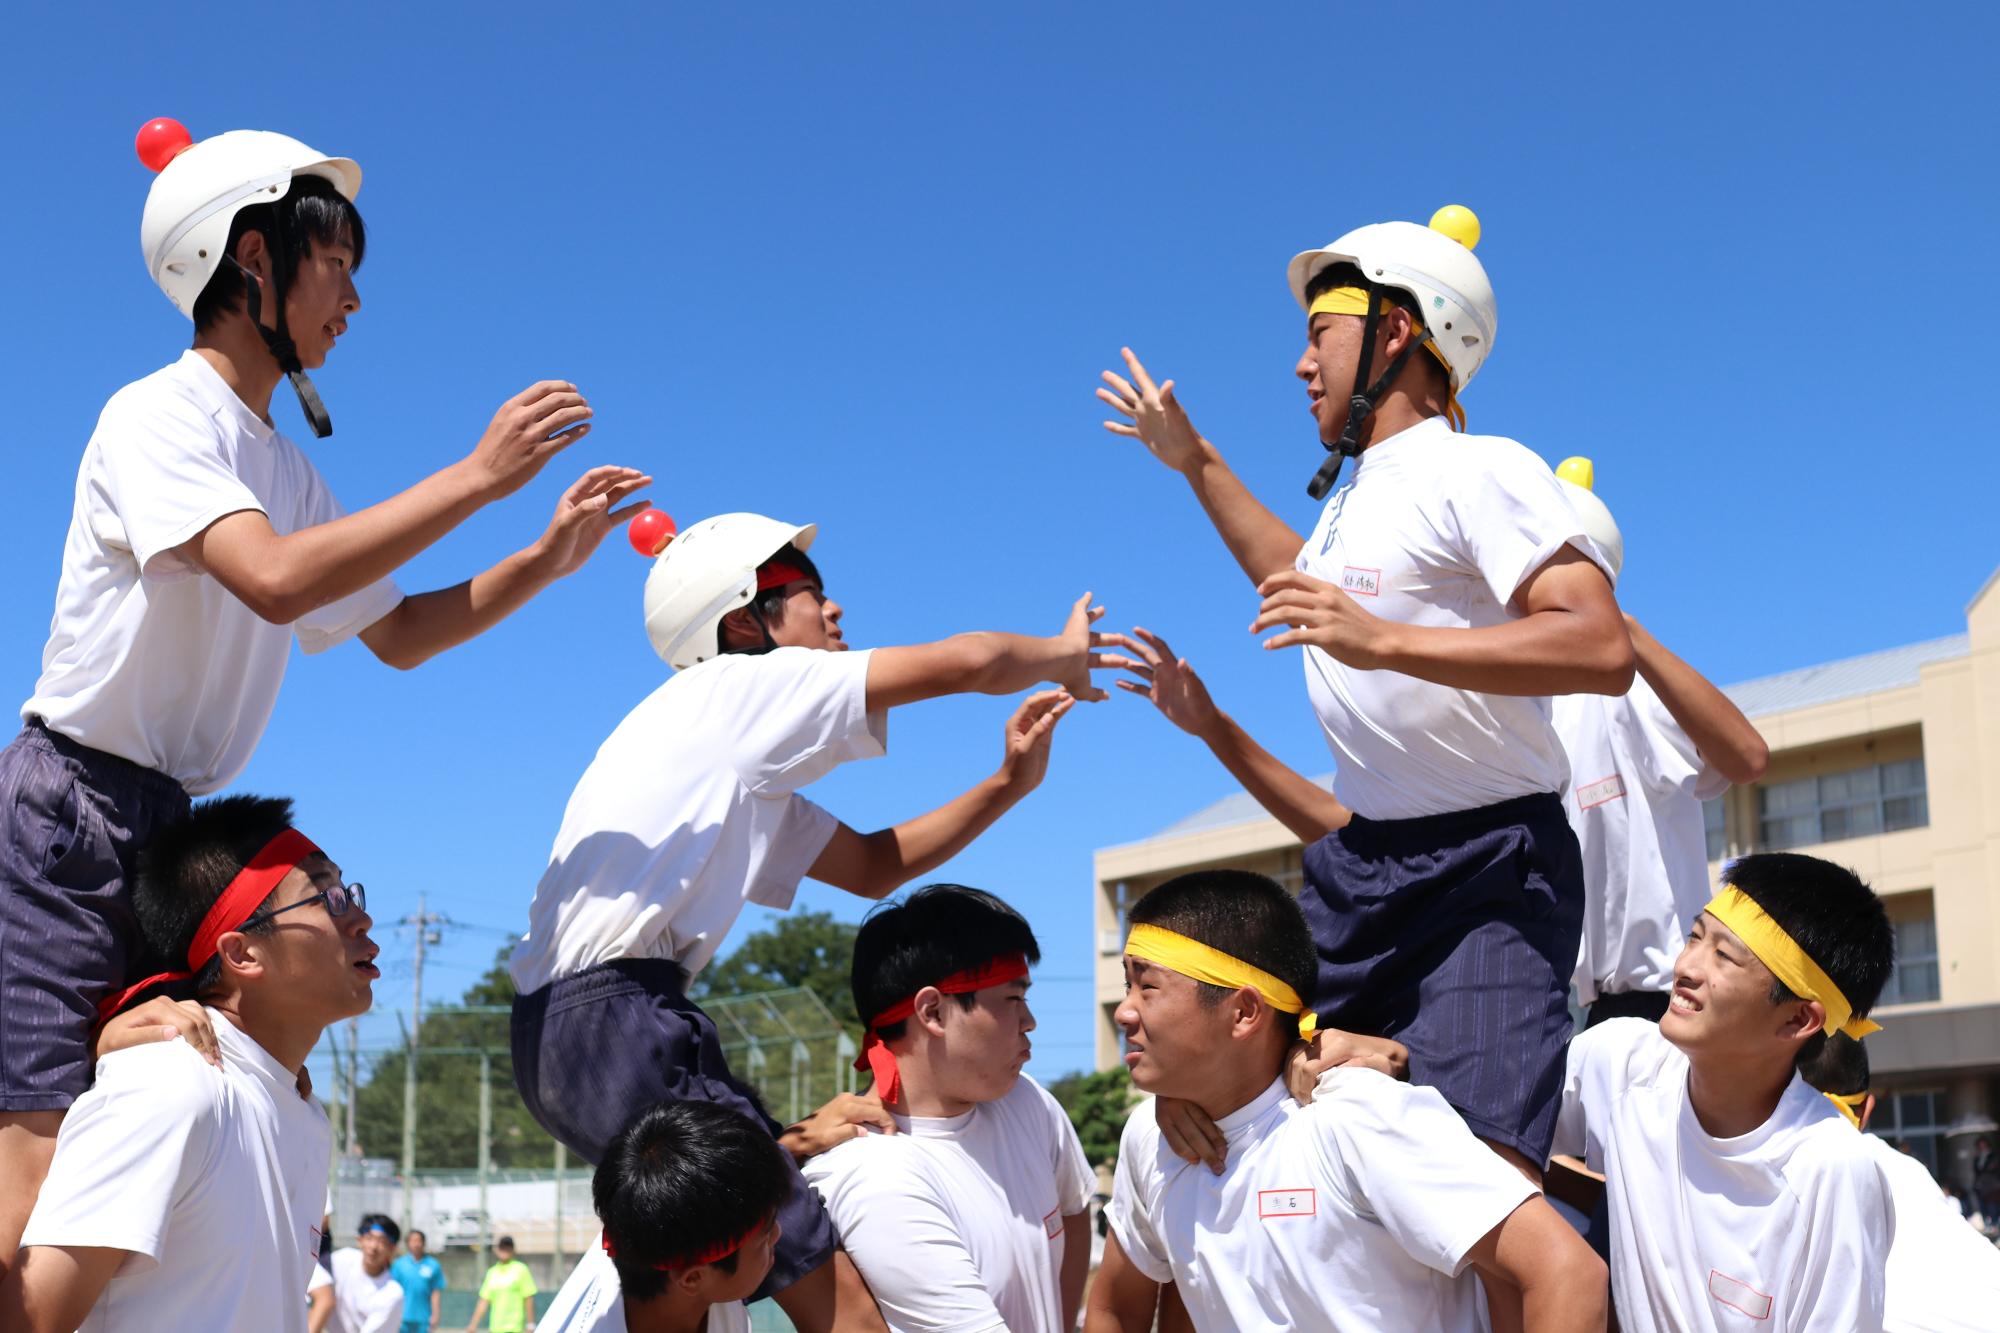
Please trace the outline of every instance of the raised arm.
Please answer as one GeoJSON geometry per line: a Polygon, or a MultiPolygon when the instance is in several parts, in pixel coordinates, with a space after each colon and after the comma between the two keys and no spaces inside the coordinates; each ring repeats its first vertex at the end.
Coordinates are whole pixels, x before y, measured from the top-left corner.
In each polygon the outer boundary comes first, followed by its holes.
{"type": "Polygon", "coordinates": [[[1577,1232],[1539,1195],[1524,1202],[1474,1246],[1467,1258],[1482,1274],[1520,1292],[1524,1327],[1540,1333],[1601,1333],[1606,1328],[1609,1308],[1607,1268],[1577,1232]]]}
{"type": "Polygon", "coordinates": [[[1292,569],[1266,580],[1259,590],[1264,599],[1251,633],[1284,627],[1262,645],[1268,650],[1311,643],[1354,669],[1394,671],[1445,686],[1493,694],[1535,697],[1571,693],[1624,694],[1634,675],[1634,650],[1606,577],[1586,556],[1567,545],[1524,579],[1513,601],[1519,617],[1485,628],[1420,627],[1383,620],[1364,610],[1341,588],[1292,569]]]}
{"type": "Polygon", "coordinates": [[[1011,694],[1044,682],[1062,687],[1072,699],[1097,702],[1109,696],[1092,685],[1088,671],[1101,664],[1093,650],[1101,640],[1089,627],[1104,615],[1104,607],[1092,607],[1090,592],[1073,604],[1063,630],[1046,638],[994,632],[967,633],[927,644],[873,649],[867,668],[867,708],[872,712],[951,694],[1011,694]]]}
{"type": "Polygon", "coordinates": [[[472,454],[386,501],[334,520],[280,536],[262,511],[244,509],[221,517],[177,549],[193,566],[210,574],[263,620],[290,625],[310,611],[382,580],[487,503],[514,492],[531,480],[552,456],[588,432],[591,409],[572,383],[544,380],[504,403],[472,454]]]}
{"type": "Polygon", "coordinates": [[[1102,1261],[1095,1280],[1091,1285],[1085,1310],[1084,1333],[1151,1333],[1160,1303],[1161,1285],[1146,1276],[1125,1256],[1115,1231],[1106,1237],[1102,1261]]]}
{"type": "Polygon", "coordinates": [[[1640,672],[1704,759],[1733,784],[1748,784],[1762,777],[1768,764],[1769,747],[1753,724],[1719,688],[1668,650],[1629,614],[1624,617],[1640,672]]]}
{"type": "Polygon", "coordinates": [[[1159,636],[1136,626],[1132,636],[1110,633],[1099,636],[1104,645],[1122,647],[1135,656],[1100,654],[1100,665],[1131,671],[1140,681],[1117,680],[1118,687],[1150,699],[1170,721],[1202,742],[1267,812],[1307,845],[1347,823],[1351,814],[1332,793],[1277,760],[1214,703],[1196,672],[1159,636]]]}
{"type": "Polygon", "coordinates": [[[1108,388],[1099,388],[1096,396],[1127,419],[1102,423],[1112,433],[1142,440],[1154,457],[1183,476],[1226,546],[1254,585],[1294,565],[1304,539],[1260,502],[1227,465],[1217,449],[1195,430],[1174,394],[1173,379],[1157,386],[1130,348],[1120,349],[1131,379],[1108,370],[1101,375],[1108,388]]]}
{"type": "Polygon", "coordinates": [[[807,873],[822,882],[866,898],[879,899],[955,856],[1038,785],[1045,774],[1055,725],[1074,703],[1067,691],[1053,690],[1030,696],[1007,720],[1002,763],[996,773],[941,807],[889,828],[862,835],[842,823],[807,873]]]}
{"type": "Polygon", "coordinates": [[[79,1327],[130,1252],[126,1250],[102,1247],[34,1246],[22,1249],[0,1285],[0,1329],[22,1333],[69,1333],[79,1327]]]}
{"type": "Polygon", "coordinates": [[[408,596],[392,611],[359,634],[363,642],[380,661],[399,669],[409,669],[488,630],[553,582],[583,566],[609,530],[646,506],[644,502],[614,509],[627,496],[653,479],[630,468],[608,466],[591,469],[564,493],[548,528],[539,540],[472,579],[452,587],[408,596]]]}

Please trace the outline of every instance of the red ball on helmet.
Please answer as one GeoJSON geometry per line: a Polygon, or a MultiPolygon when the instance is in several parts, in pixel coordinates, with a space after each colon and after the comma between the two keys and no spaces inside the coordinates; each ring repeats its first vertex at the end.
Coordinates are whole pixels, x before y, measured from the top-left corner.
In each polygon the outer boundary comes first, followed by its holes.
{"type": "Polygon", "coordinates": [[[669,543],[678,530],[669,513],[657,508],[648,508],[635,515],[628,525],[628,538],[636,552],[650,558],[659,555],[669,543]]]}
{"type": "Polygon", "coordinates": [[[135,138],[135,149],[142,162],[152,171],[160,172],[181,152],[193,146],[192,136],[185,126],[176,120],[162,117],[151,120],[141,127],[135,138]]]}

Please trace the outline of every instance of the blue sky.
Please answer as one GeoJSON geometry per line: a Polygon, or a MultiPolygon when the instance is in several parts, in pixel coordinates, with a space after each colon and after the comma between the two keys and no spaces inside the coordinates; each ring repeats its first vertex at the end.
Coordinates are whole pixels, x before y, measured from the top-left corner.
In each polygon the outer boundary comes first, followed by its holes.
{"type": "MultiPolygon", "coordinates": [[[[1985,315],[2000,305],[1991,250],[1994,13],[1983,6],[1660,7],[1151,5],[538,7],[353,5],[105,11],[39,5],[11,20],[0,252],[9,256],[11,578],[0,586],[0,646],[15,699],[34,685],[80,451],[108,394],[178,355],[191,330],[145,278],[136,233],[148,177],[129,145],[144,119],[172,114],[196,133],[278,128],[364,166],[364,306],[318,383],[339,430],[311,453],[351,508],[382,498],[464,453],[502,400],[537,377],[574,378],[598,407],[598,430],[523,492],[483,512],[406,568],[406,588],[453,583],[537,535],[562,487],[591,463],[626,462],[657,474],[653,498],[683,521],[734,508],[822,523],[818,556],[857,643],[909,642],[976,627],[1051,632],[1081,590],[1173,639],[1250,729],[1302,770],[1328,769],[1292,654],[1264,655],[1244,631],[1256,604],[1178,480],[1100,428],[1094,378],[1126,341],[1179,386],[1198,424],[1297,528],[1314,518],[1302,488],[1320,458],[1291,369],[1303,326],[1282,281],[1287,257],[1356,225],[1464,202],[1479,211],[1502,316],[1494,353],[1465,401],[1474,429],[1518,437],[1551,461],[1587,452],[1628,541],[1622,602],[1722,683],[1961,630],[1963,607],[1996,564],[1985,315]]],[[[429,998],[453,998],[519,927],[572,783],[618,718],[664,676],[638,620],[643,561],[610,543],[592,565],[484,639],[404,676],[351,647],[295,664],[263,747],[237,789],[294,794],[305,826],[371,887],[389,968],[365,1042],[393,1040],[418,892],[454,920],[426,975],[429,998]]],[[[1143,837],[1230,790],[1228,776],[1137,700],[1119,698],[1066,720],[1046,786],[944,873],[1020,904],[1044,942],[1036,1075],[1089,1063],[1091,850],[1143,837]]],[[[919,705],[895,718],[890,758],[837,773],[812,794],[859,828],[929,808],[994,766],[1004,700],[919,705]]],[[[799,903],[857,916],[863,904],[809,884],[799,903]]],[[[283,389],[279,424],[307,438],[283,389]]]]}

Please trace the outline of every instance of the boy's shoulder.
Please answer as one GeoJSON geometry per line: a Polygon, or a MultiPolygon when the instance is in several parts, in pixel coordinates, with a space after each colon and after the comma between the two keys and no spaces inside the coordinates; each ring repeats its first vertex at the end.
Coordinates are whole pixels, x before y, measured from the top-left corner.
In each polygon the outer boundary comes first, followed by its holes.
{"type": "Polygon", "coordinates": [[[79,1098],[78,1106],[91,1102],[117,1102],[159,1121],[188,1118],[212,1118],[223,1113],[231,1099],[227,1066],[218,1070],[183,1039],[177,1037],[112,1052],[98,1059],[93,1085],[79,1098]]]}
{"type": "Polygon", "coordinates": [[[1686,1077],[1687,1057],[1661,1034],[1658,1024],[1643,1018],[1627,1017],[1606,1020],[1576,1035],[1571,1042],[1567,1059],[1573,1075],[1614,1088],[1661,1086],[1686,1077]]]}

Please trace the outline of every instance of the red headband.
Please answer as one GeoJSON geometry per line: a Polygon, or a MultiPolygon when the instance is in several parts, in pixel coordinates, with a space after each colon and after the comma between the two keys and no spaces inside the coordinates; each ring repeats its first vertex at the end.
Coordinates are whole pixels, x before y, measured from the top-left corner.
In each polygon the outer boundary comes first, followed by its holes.
{"type": "Polygon", "coordinates": [[[320,850],[307,836],[295,829],[286,829],[261,848],[232,879],[201,920],[188,949],[186,970],[160,973],[147,978],[102,1001],[97,1010],[100,1025],[121,1010],[137,994],[158,983],[194,977],[215,955],[221,935],[241,928],[297,864],[320,850]]]}
{"type": "MultiPolygon", "coordinates": [[[[767,1213],[747,1231],[741,1235],[718,1243],[694,1255],[681,1259],[652,1265],[658,1271],[678,1271],[714,1263],[735,1253],[746,1243],[769,1225],[776,1215],[774,1210],[767,1213]]],[[[601,1247],[612,1259],[617,1257],[607,1230],[601,1236],[601,1247]]]]}
{"type": "MultiPolygon", "coordinates": [[[[915,1007],[915,995],[876,1015],[869,1023],[862,1050],[854,1065],[857,1070],[865,1068],[871,1071],[875,1086],[885,1105],[901,1101],[900,1071],[896,1058],[879,1036],[880,1029],[912,1017],[915,1007]]],[[[1029,966],[1025,954],[1019,952],[999,956],[978,967],[949,975],[933,985],[943,994],[970,993],[1024,977],[1029,973],[1029,966]]]]}
{"type": "Polygon", "coordinates": [[[782,587],[794,582],[811,578],[806,572],[785,561],[775,559],[758,568],[756,590],[761,591],[782,587]]]}

